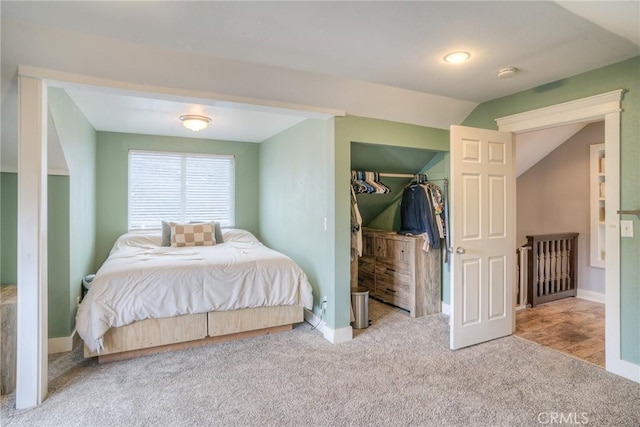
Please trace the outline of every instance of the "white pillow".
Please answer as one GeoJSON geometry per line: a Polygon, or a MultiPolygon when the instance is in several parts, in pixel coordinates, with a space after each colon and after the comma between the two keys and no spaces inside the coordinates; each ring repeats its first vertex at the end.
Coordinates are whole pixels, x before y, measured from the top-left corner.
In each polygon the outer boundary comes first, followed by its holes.
{"type": "Polygon", "coordinates": [[[222,232],[225,242],[255,243],[261,243],[253,234],[246,230],[240,229],[222,229],[222,232]]]}

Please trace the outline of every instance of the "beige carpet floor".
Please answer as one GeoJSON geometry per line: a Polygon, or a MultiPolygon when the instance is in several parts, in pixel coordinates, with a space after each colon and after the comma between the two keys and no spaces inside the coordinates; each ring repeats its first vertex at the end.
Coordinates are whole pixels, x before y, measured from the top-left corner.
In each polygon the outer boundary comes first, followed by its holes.
{"type": "Polygon", "coordinates": [[[371,301],[372,326],[356,332],[354,341],[338,345],[331,344],[307,324],[301,324],[290,332],[102,365],[82,358],[80,349],[52,359],[50,363],[50,391],[47,400],[38,408],[16,411],[14,395],[1,396],[1,425],[9,426],[355,426],[532,426],[566,424],[619,427],[640,425],[640,385],[611,374],[600,368],[523,339],[508,337],[453,352],[448,349],[448,318],[442,314],[412,320],[404,311],[371,301]]]}

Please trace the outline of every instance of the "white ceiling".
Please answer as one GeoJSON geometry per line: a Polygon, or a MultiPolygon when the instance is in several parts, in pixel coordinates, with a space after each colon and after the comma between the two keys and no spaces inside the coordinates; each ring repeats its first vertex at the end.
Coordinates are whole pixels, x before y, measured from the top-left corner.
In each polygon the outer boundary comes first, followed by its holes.
{"type": "MultiPolygon", "coordinates": [[[[25,23],[24,28],[55,28],[105,39],[120,40],[153,50],[157,49],[291,69],[379,84],[442,97],[440,103],[449,100],[463,100],[469,104],[494,99],[640,55],[640,1],[492,1],[399,1],[377,2],[355,1],[284,2],[154,1],[19,2],[1,1],[2,22],[25,23]],[[456,66],[444,63],[443,56],[453,50],[467,50],[473,55],[468,63],[456,66]],[[497,79],[496,70],[507,66],[517,67],[521,71],[511,79],[497,79]]],[[[150,99],[142,95],[93,93],[70,88],[68,92],[96,129],[100,130],[250,141],[260,141],[300,121],[304,117],[292,112],[260,110],[242,105],[221,105],[215,101],[150,99]],[[213,116],[213,127],[195,135],[179,126],[178,116],[195,110],[213,116]]],[[[97,45],[95,55],[102,53],[97,45]]]]}
{"type": "Polygon", "coordinates": [[[186,99],[179,101],[146,97],[140,94],[130,95],[107,93],[100,90],[91,90],[67,87],[66,91],[71,98],[96,130],[140,134],[145,134],[259,143],[293,126],[310,117],[317,117],[321,115],[292,112],[286,114],[281,111],[269,110],[243,104],[222,103],[211,100],[198,99],[190,101],[186,99]],[[198,132],[194,132],[185,128],[178,117],[189,114],[206,116],[212,119],[209,127],[198,132]]]}
{"type": "Polygon", "coordinates": [[[231,2],[205,1],[51,2],[21,2],[19,7],[6,7],[9,19],[20,20],[185,52],[341,76],[470,101],[482,102],[639,55],[640,3],[636,1],[564,2],[560,5],[549,1],[487,1],[291,2],[287,1],[231,2]],[[466,50],[472,54],[470,61],[463,66],[453,66],[442,61],[443,55],[453,50],[466,50]],[[497,69],[509,66],[520,68],[522,73],[511,79],[503,80],[496,78],[497,69]],[[635,44],[624,37],[634,35],[635,44]],[[573,14],[567,7],[583,15],[573,14]]]}

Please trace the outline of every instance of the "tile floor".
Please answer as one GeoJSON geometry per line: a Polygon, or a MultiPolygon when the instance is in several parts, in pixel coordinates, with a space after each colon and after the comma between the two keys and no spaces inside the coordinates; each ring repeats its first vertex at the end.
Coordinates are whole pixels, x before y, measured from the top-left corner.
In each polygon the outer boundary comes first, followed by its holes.
{"type": "Polygon", "coordinates": [[[516,330],[515,335],[562,352],[599,366],[605,367],[605,308],[604,304],[576,298],[566,298],[561,300],[540,305],[534,308],[518,311],[516,315],[516,330]]]}

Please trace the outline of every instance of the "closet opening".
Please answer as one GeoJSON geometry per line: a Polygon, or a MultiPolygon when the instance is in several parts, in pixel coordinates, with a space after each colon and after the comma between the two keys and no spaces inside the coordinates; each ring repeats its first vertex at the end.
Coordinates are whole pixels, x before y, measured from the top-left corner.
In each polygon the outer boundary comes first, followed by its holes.
{"type": "MultiPolygon", "coordinates": [[[[369,320],[371,325],[389,317],[392,312],[413,318],[442,312],[442,271],[445,242],[446,224],[444,209],[449,166],[448,152],[359,142],[351,142],[351,174],[352,208],[351,259],[351,292],[369,291],[369,320]],[[407,230],[406,217],[403,225],[402,206],[404,192],[419,186],[422,197],[433,197],[429,203],[439,205],[443,214],[438,216],[444,234],[440,234],[439,226],[434,217],[431,241],[425,231],[407,230]]],[[[367,333],[367,329],[354,329],[354,337],[361,333],[367,333]]]]}
{"type": "Polygon", "coordinates": [[[605,225],[606,176],[604,141],[604,121],[567,125],[516,135],[516,190],[517,198],[516,229],[518,253],[518,279],[515,335],[604,368],[605,364],[605,225]],[[547,152],[535,158],[533,146],[548,143],[547,152]]]}

